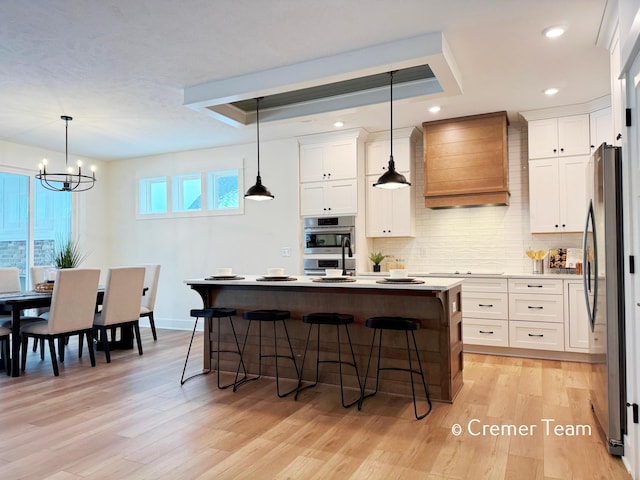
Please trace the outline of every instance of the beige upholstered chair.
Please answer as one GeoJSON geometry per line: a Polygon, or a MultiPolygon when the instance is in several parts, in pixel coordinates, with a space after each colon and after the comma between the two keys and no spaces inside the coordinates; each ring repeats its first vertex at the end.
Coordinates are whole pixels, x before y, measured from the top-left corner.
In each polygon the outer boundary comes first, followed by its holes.
{"type": "Polygon", "coordinates": [[[35,291],[37,284],[45,282],[47,279],[47,275],[48,271],[54,268],[51,264],[46,266],[34,266],[30,268],[30,279],[31,289],[35,291]]]}
{"type": "Polygon", "coordinates": [[[21,327],[22,347],[22,369],[25,370],[28,337],[40,338],[48,340],[51,359],[55,376],[59,375],[55,344],[55,339],[59,340],[59,352],[60,361],[64,361],[64,348],[62,344],[66,336],[86,334],[92,367],[95,366],[95,357],[93,347],[93,321],[97,297],[100,269],[61,269],[57,273],[47,322],[43,321],[21,327]]]}
{"type": "Polygon", "coordinates": [[[18,292],[21,291],[21,287],[18,268],[12,267],[5,267],[0,269],[0,293],[18,292]]]}
{"type": "Polygon", "coordinates": [[[107,331],[117,327],[132,327],[136,337],[139,355],[143,354],[139,330],[140,300],[143,291],[145,271],[144,267],[120,267],[109,269],[107,277],[102,310],[94,315],[94,328],[99,331],[107,362],[111,362],[107,331]]]}
{"type": "Polygon", "coordinates": [[[142,302],[140,308],[140,317],[148,317],[154,341],[158,340],[157,339],[154,317],[154,308],[158,283],[160,270],[160,265],[144,265],[145,270],[144,285],[148,289],[142,297],[142,302]]]}

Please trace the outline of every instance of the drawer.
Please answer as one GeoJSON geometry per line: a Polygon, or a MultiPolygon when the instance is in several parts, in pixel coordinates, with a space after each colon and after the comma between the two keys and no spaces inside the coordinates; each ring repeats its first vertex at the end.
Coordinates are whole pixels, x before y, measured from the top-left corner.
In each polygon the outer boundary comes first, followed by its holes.
{"type": "Polygon", "coordinates": [[[564,344],[563,325],[557,323],[537,322],[509,321],[509,347],[520,348],[564,351],[564,344]]]}
{"type": "Polygon", "coordinates": [[[509,316],[510,320],[540,321],[556,323],[563,323],[564,319],[563,296],[553,295],[509,294],[509,316]]]}
{"type": "Polygon", "coordinates": [[[464,278],[462,285],[462,292],[476,292],[499,293],[507,293],[508,289],[508,283],[506,278],[464,278]]]}
{"type": "Polygon", "coordinates": [[[485,345],[509,347],[509,335],[508,335],[509,321],[503,320],[467,319],[463,318],[463,343],[477,345],[485,345]]]}
{"type": "Polygon", "coordinates": [[[462,296],[462,311],[463,317],[497,319],[508,320],[508,294],[504,293],[479,293],[463,291],[462,296]]]}
{"type": "Polygon", "coordinates": [[[508,282],[509,293],[522,293],[545,294],[552,294],[563,295],[563,284],[562,280],[537,278],[510,278],[508,282]]]}

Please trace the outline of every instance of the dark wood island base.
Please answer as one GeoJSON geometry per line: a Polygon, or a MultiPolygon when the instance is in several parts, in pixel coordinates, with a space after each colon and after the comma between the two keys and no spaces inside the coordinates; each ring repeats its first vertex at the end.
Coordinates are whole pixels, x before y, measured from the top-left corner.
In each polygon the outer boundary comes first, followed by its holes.
{"type": "MultiPolygon", "coordinates": [[[[447,279],[431,278],[418,285],[382,285],[370,279],[359,279],[355,282],[341,284],[315,283],[308,277],[298,277],[295,281],[275,282],[259,282],[247,275],[245,279],[221,281],[187,280],[187,284],[201,295],[205,307],[227,307],[237,309],[240,316],[242,311],[258,309],[278,309],[291,311],[291,318],[287,323],[299,367],[308,329],[301,319],[303,315],[316,312],[337,312],[354,315],[355,321],[350,331],[360,376],[364,377],[373,331],[363,326],[367,318],[382,315],[411,317],[420,320],[421,326],[416,335],[421,360],[427,377],[430,395],[433,400],[453,402],[463,384],[461,282],[447,279]]],[[[406,366],[406,346],[403,332],[390,331],[385,333],[381,356],[383,365],[406,366]]],[[[219,367],[214,364],[217,333],[215,322],[211,331],[205,326],[204,369],[217,368],[224,372],[235,373],[238,360],[232,357],[222,358],[219,367]]],[[[412,395],[409,373],[382,371],[379,391],[405,395],[412,395]]],[[[249,374],[257,374],[257,339],[258,325],[250,330],[244,359],[249,374]]],[[[322,335],[322,358],[336,356],[336,329],[327,328],[322,335]]],[[[320,369],[320,382],[339,385],[338,366],[329,364],[320,369]]],[[[234,346],[233,334],[226,323],[221,332],[221,350],[234,346]]],[[[281,377],[297,380],[293,366],[283,362],[279,367],[281,377]]],[[[358,389],[353,369],[345,368],[345,388],[358,389]]],[[[248,322],[237,316],[233,322],[242,343],[248,322]]],[[[304,378],[311,379],[316,352],[309,351],[304,378]]],[[[263,375],[275,376],[275,364],[267,358],[263,363],[263,375]]],[[[273,351],[272,329],[263,341],[263,352],[273,351]]],[[[285,348],[284,332],[278,329],[279,347],[285,348]]],[[[348,348],[343,339],[342,352],[346,354],[348,348]]],[[[271,325],[261,326],[271,329],[271,325]]]]}

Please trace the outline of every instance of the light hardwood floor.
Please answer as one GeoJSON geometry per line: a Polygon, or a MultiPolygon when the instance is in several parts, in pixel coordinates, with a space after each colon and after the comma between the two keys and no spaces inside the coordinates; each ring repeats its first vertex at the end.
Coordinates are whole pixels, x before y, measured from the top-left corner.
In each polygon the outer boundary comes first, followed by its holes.
{"type": "MultiPolygon", "coordinates": [[[[411,399],[380,394],[367,400],[362,411],[339,407],[339,388],[322,385],[304,392],[297,400],[276,398],[273,379],[265,379],[245,385],[236,392],[217,389],[215,374],[195,378],[181,387],[179,381],[190,333],[160,330],[155,344],[148,329],[143,329],[144,356],[138,357],[137,351],[115,352],[109,366],[98,351],[96,368],[90,367],[87,353],[78,361],[76,344],[72,339],[59,378],[53,376],[50,363],[29,351],[26,375],[18,379],[0,375],[0,479],[376,479],[629,479],[621,461],[607,454],[598,435],[588,406],[585,364],[465,354],[464,387],[453,405],[435,402],[433,412],[423,421],[414,420],[411,399]],[[531,425],[537,425],[531,435],[475,435],[483,425],[531,425]],[[542,419],[553,419],[557,425],[591,425],[591,435],[561,436],[545,433],[542,419]],[[464,426],[462,435],[455,437],[451,431],[454,423],[464,426]]],[[[192,373],[202,365],[200,343],[190,364],[192,373]]]]}

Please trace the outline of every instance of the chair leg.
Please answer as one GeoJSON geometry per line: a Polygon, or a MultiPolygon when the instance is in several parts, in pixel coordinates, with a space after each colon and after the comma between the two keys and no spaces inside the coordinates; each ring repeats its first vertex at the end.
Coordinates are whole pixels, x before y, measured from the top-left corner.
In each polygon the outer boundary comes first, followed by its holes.
{"type": "Polygon", "coordinates": [[[424,376],[424,374],[420,359],[414,332],[411,332],[419,369],[420,376],[423,384],[425,394],[428,404],[428,410],[424,414],[420,415],[418,414],[417,409],[414,384],[413,379],[414,371],[412,365],[409,343],[408,332],[405,331],[407,350],[409,361],[409,369],[411,377],[411,383],[414,408],[414,413],[417,420],[425,418],[432,410],[432,404],[429,396],[428,389],[424,376]]]}
{"type": "Polygon", "coordinates": [[[152,333],[152,334],[154,341],[157,341],[156,326],[155,328],[154,316],[153,312],[150,312],[149,315],[149,322],[152,333]]]}
{"type": "Polygon", "coordinates": [[[50,355],[54,373],[55,376],[59,376],[59,372],[58,365],[56,357],[55,340],[54,338],[49,338],[48,340],[50,355]]]}
{"type": "MultiPolygon", "coordinates": [[[[23,373],[25,371],[28,342],[28,338],[24,333],[22,336],[21,361],[21,369],[23,373]]],[[[12,359],[12,361],[17,361],[17,359],[12,359]]]]}
{"type": "Polygon", "coordinates": [[[133,323],[133,327],[136,338],[138,350],[139,355],[143,355],[142,345],[141,340],[140,334],[139,325],[138,321],[137,321],[133,323]]]}
{"type": "Polygon", "coordinates": [[[110,363],[111,359],[108,339],[107,336],[107,328],[105,327],[99,327],[99,335],[102,343],[103,349],[105,353],[106,363],[110,363]]]}
{"type": "Polygon", "coordinates": [[[196,319],[192,333],[191,339],[189,345],[188,350],[183,369],[182,375],[180,380],[180,384],[182,385],[192,378],[201,375],[207,374],[211,372],[211,369],[202,372],[191,376],[185,379],[184,377],[193,341],[197,327],[199,317],[196,317],[196,319]]]}
{"type": "Polygon", "coordinates": [[[374,329],[370,352],[369,356],[363,384],[362,389],[362,393],[360,401],[358,405],[358,410],[361,410],[364,399],[373,396],[377,393],[378,389],[379,382],[380,360],[380,354],[382,339],[382,330],[377,329],[374,329]],[[371,360],[374,347],[376,334],[378,333],[379,330],[378,355],[378,359],[376,373],[376,384],[375,389],[372,393],[366,394],[366,386],[369,370],[371,360]]]}
{"type": "MultiPolygon", "coordinates": [[[[279,356],[277,350],[277,344],[276,323],[278,322],[273,322],[274,328],[274,335],[275,357],[276,377],[276,381],[277,393],[278,397],[283,398],[297,391],[297,386],[290,390],[284,393],[280,393],[280,378],[278,368],[278,360],[279,356]]],[[[291,359],[293,362],[296,374],[296,378],[300,377],[295,359],[295,357],[286,325],[286,323],[283,319],[282,324],[284,328],[288,344],[291,355],[291,359]]],[[[282,356],[286,358],[286,356],[282,356]]]]}
{"type": "MultiPolygon", "coordinates": [[[[244,363],[239,361],[236,373],[233,387],[232,391],[235,392],[239,386],[243,384],[248,382],[257,380],[261,377],[262,357],[262,322],[258,322],[259,330],[259,353],[258,360],[259,358],[258,373],[256,376],[248,377],[247,378],[245,369],[245,377],[239,381],[238,379],[241,363],[244,368],[244,363]]],[[[241,353],[241,358],[244,359],[244,354],[252,320],[248,320],[248,323],[243,342],[241,353]]]]}
{"type": "Polygon", "coordinates": [[[348,408],[356,404],[359,404],[362,396],[362,385],[360,379],[354,352],[349,332],[348,325],[344,324],[352,358],[352,364],[355,370],[357,382],[358,382],[359,392],[360,392],[358,398],[353,401],[349,403],[345,403],[343,381],[343,371],[342,373],[343,363],[341,357],[341,345],[339,329],[339,325],[336,326],[337,332],[339,366],[340,370],[340,377],[341,399],[343,408],[348,408]]]}
{"type": "Polygon", "coordinates": [[[44,344],[44,338],[41,338],[40,341],[40,357],[43,362],[45,354],[44,351],[45,351],[44,344]]]}
{"type": "Polygon", "coordinates": [[[318,377],[318,366],[320,335],[320,326],[316,323],[317,329],[317,336],[316,359],[316,375],[315,382],[306,386],[302,387],[302,380],[304,369],[311,333],[314,325],[310,323],[304,351],[303,357],[299,373],[298,384],[297,390],[294,397],[294,401],[297,400],[299,393],[304,390],[312,387],[317,385],[318,377]]]}
{"type": "Polygon", "coordinates": [[[84,335],[81,333],[78,337],[78,358],[82,358],[83,344],[84,335]]]}
{"type": "MultiPolygon", "coordinates": [[[[95,355],[93,339],[93,330],[88,330],[84,333],[86,334],[87,342],[87,347],[89,351],[90,360],[91,362],[91,366],[94,367],[96,366],[96,362],[95,355]]],[[[79,335],[80,341],[82,338],[82,334],[79,335]]]]}
{"type": "Polygon", "coordinates": [[[59,355],[60,362],[64,362],[65,351],[65,347],[66,343],[65,342],[67,338],[68,340],[68,336],[63,336],[65,337],[59,337],[58,340],[58,357],[59,355]]]}
{"type": "MultiPolygon", "coordinates": [[[[217,348],[216,353],[217,385],[218,389],[226,389],[235,385],[236,381],[223,385],[220,382],[220,353],[236,353],[240,356],[239,363],[242,366],[244,373],[242,380],[247,378],[247,373],[242,356],[241,356],[239,344],[233,322],[232,317],[228,317],[233,334],[237,350],[235,352],[232,350],[221,350],[220,346],[221,318],[217,316],[217,348]]],[[[207,321],[211,322],[210,317],[207,321]]],[[[210,332],[211,328],[209,328],[210,332]]]]}
{"type": "Polygon", "coordinates": [[[32,351],[35,352],[37,351],[38,339],[36,338],[33,339],[33,344],[32,351]]]}

